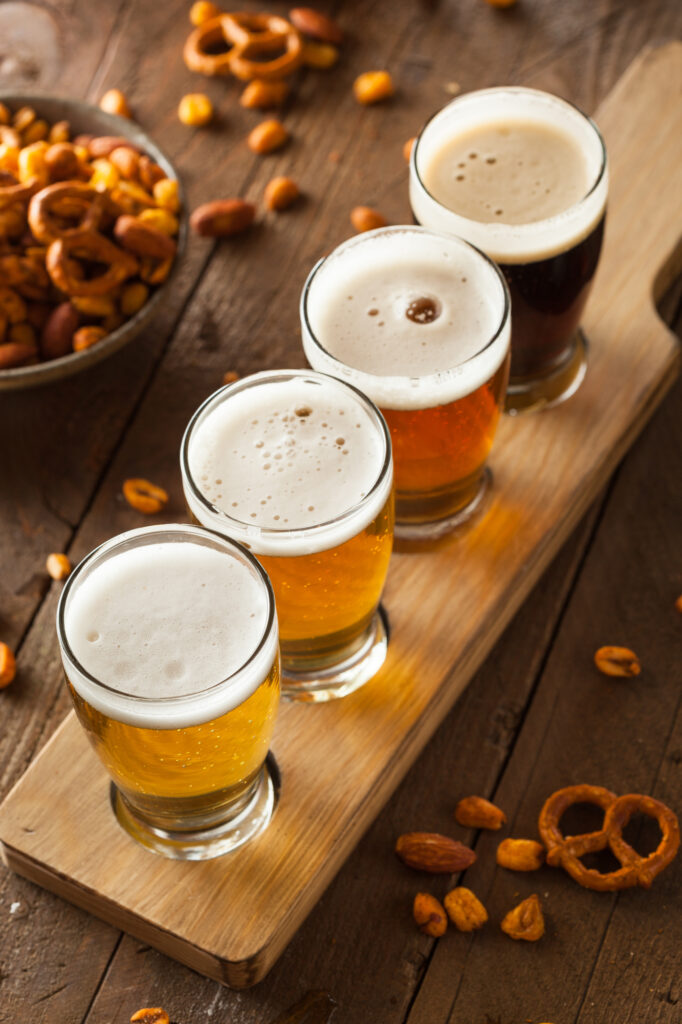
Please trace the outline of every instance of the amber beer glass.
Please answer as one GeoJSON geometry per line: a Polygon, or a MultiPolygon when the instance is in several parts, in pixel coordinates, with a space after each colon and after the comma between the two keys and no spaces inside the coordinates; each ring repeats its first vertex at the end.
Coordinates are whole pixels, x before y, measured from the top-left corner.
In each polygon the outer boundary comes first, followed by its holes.
{"type": "Polygon", "coordinates": [[[567,398],[577,390],[586,372],[586,341],[578,328],[596,271],[602,244],[608,186],[607,158],[603,141],[595,124],[571,104],[555,96],[535,90],[512,87],[487,89],[460,96],[428,121],[413,148],[410,165],[410,202],[417,223],[465,238],[497,262],[507,279],[512,299],[512,353],[507,408],[511,413],[547,406],[567,398]]]}
{"type": "Polygon", "coordinates": [[[402,539],[432,539],[450,532],[479,509],[490,477],[486,465],[497,425],[507,381],[510,328],[509,299],[504,279],[490,260],[464,241],[411,226],[398,226],[365,233],[342,244],[313,268],[301,296],[301,319],[304,350],[311,366],[357,386],[379,406],[389,426],[394,452],[396,500],[396,535],[402,539]]]}
{"type": "Polygon", "coordinates": [[[392,462],[390,436],[381,414],[359,391],[322,374],[291,370],[257,373],[218,391],[198,409],[188,426],[180,451],[184,491],[190,512],[197,522],[239,541],[252,550],[270,577],[276,598],[283,666],[283,692],[288,698],[321,701],[351,693],[374,675],[385,658],[387,637],[378,607],[391,553],[393,533],[392,462]]]}
{"type": "Polygon", "coordinates": [[[171,525],[138,529],[114,538],[92,552],[70,576],[59,601],[57,628],[65,672],[79,721],[113,781],[113,803],[119,823],[140,844],[173,859],[200,860],[224,854],[256,836],[268,823],[275,807],[276,791],[266,760],[279,698],[280,674],[275,605],[271,585],[255,558],[237,544],[195,526],[171,525]]]}

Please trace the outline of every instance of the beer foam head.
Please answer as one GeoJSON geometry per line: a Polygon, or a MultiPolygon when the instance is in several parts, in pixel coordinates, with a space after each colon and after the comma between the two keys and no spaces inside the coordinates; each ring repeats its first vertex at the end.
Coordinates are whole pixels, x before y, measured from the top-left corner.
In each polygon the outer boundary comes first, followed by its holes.
{"type": "Polygon", "coordinates": [[[594,229],[604,213],[609,185],[604,144],[594,123],[571,104],[555,96],[536,90],[515,87],[486,89],[462,95],[446,106],[426,124],[413,148],[410,164],[410,202],[418,223],[464,237],[500,263],[525,263],[547,259],[576,245],[594,229]],[[468,143],[478,133],[478,145],[468,143]],[[524,155],[524,130],[528,150],[524,155]]]}
{"type": "Polygon", "coordinates": [[[67,677],[80,696],[96,709],[114,719],[147,728],[180,728],[212,720],[242,703],[266,677],[277,654],[277,633],[270,588],[259,567],[235,546],[196,527],[161,527],[147,528],[119,536],[95,551],[75,570],[63,594],[58,615],[60,638],[67,677]]]}
{"type": "Polygon", "coordinates": [[[445,404],[468,395],[490,379],[504,361],[509,345],[509,303],[506,287],[498,270],[486,257],[465,242],[416,227],[406,226],[380,229],[358,235],[339,246],[312,270],[301,299],[302,344],[312,366],[354,384],[384,409],[416,409],[445,404]]]}
{"type": "Polygon", "coordinates": [[[202,523],[241,541],[259,555],[304,555],[337,546],[360,532],[376,517],[390,496],[392,480],[389,433],[381,416],[361,394],[328,376],[302,371],[279,371],[252,375],[214,394],[198,411],[188,427],[183,443],[181,459],[185,494],[192,513],[202,523]]]}

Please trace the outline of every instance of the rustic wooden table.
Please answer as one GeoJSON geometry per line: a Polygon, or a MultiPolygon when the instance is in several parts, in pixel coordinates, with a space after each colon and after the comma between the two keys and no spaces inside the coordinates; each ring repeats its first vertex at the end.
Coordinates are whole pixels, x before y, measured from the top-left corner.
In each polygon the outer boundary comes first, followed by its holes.
{"type": "MultiPolygon", "coordinates": [[[[548,935],[537,945],[512,943],[492,925],[473,938],[452,932],[437,942],[418,933],[410,918],[411,898],[426,880],[405,870],[391,854],[396,834],[416,828],[443,830],[459,795],[485,794],[506,808],[513,834],[534,835],[537,813],[547,791],[580,780],[655,795],[682,811],[681,622],[674,600],[682,593],[680,394],[677,385],[442,726],[265,981],[240,994],[221,988],[14,875],[0,875],[0,1023],[123,1024],[138,1007],[163,1005],[177,1024],[283,1022],[353,1024],[376,1022],[496,1024],[678,1024],[682,1019],[682,860],[675,863],[649,891],[591,894],[550,868],[535,876],[512,876],[494,868],[494,837],[477,837],[478,863],[466,875],[497,921],[519,896],[538,890],[547,908],[548,935]],[[603,643],[625,643],[639,652],[645,669],[635,682],[610,682],[593,671],[591,653],[603,643]]],[[[592,111],[641,48],[682,34],[682,9],[676,0],[572,0],[523,0],[511,11],[493,11],[481,0],[374,0],[334,5],[349,37],[336,71],[302,76],[286,118],[294,143],[266,161],[250,155],[243,138],[257,116],[239,107],[234,83],[196,79],[182,65],[181,47],[188,28],[186,0],[147,5],[133,0],[56,0],[51,4],[0,2],[0,87],[38,88],[95,100],[112,85],[125,90],[140,121],[164,146],[185,179],[192,205],[219,195],[258,198],[273,173],[291,173],[306,192],[306,202],[282,216],[270,215],[249,235],[221,246],[194,239],[171,299],[143,340],[80,377],[33,392],[6,394],[0,401],[0,546],[0,636],[18,651],[19,677],[1,696],[0,791],[7,792],[68,711],[53,626],[59,588],[42,571],[47,552],[67,550],[75,561],[103,539],[142,522],[119,496],[124,477],[145,475],[171,490],[167,519],[185,517],[176,460],[180,435],[190,413],[231,368],[239,373],[301,364],[296,297],[313,260],[349,234],[348,211],[355,204],[377,205],[395,223],[409,218],[402,144],[446,100],[453,81],[466,89],[510,82],[550,89],[592,111]],[[363,110],[351,98],[350,85],[357,72],[384,65],[393,70],[400,92],[389,105],[363,110]],[[175,118],[179,96],[199,88],[210,93],[221,117],[209,130],[187,130],[175,118]]],[[[673,295],[665,306],[668,321],[681,320],[673,295]]],[[[645,826],[639,842],[656,843],[645,826]]],[[[442,896],[444,879],[427,886],[442,896]]]]}

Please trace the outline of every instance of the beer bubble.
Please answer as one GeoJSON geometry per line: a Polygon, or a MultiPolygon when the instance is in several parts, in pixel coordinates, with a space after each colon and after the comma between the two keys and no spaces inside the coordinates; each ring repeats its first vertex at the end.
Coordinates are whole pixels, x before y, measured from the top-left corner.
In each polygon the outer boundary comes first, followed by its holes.
{"type": "Polygon", "coordinates": [[[501,209],[496,209],[495,211],[495,215],[500,216],[503,214],[503,210],[501,209]]]}
{"type": "Polygon", "coordinates": [[[455,180],[458,181],[464,181],[465,179],[465,175],[461,174],[458,174],[455,180]]]}
{"type": "Polygon", "coordinates": [[[478,155],[476,152],[472,152],[468,154],[470,160],[476,159],[478,155]]]}
{"type": "Polygon", "coordinates": [[[164,666],[165,676],[170,679],[179,679],[184,673],[184,667],[183,662],[179,659],[173,659],[164,666]]]}
{"type": "Polygon", "coordinates": [[[373,317],[378,315],[379,314],[379,310],[377,308],[373,308],[368,310],[368,316],[369,316],[373,317]]]}
{"type": "Polygon", "coordinates": [[[87,633],[87,638],[88,642],[92,643],[96,643],[100,639],[100,635],[97,631],[92,630],[87,633]]]}
{"type": "Polygon", "coordinates": [[[336,438],[335,443],[341,447],[344,443],[345,445],[345,440],[343,437],[340,437],[336,438]]]}
{"type": "Polygon", "coordinates": [[[433,297],[423,296],[411,301],[407,307],[405,315],[408,319],[417,324],[426,324],[431,323],[437,319],[441,314],[442,310],[442,306],[439,300],[433,297]]]}
{"type": "Polygon", "coordinates": [[[308,407],[304,406],[296,409],[295,413],[297,417],[304,419],[312,414],[312,409],[308,407]]]}
{"type": "Polygon", "coordinates": [[[486,163],[490,165],[492,165],[496,163],[496,158],[494,157],[490,157],[486,158],[486,163]]]}

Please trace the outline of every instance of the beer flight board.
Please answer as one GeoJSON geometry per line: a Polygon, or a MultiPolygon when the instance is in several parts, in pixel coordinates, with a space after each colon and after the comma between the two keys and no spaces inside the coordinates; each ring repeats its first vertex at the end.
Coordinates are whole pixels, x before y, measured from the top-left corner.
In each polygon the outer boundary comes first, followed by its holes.
{"type": "Polygon", "coordinates": [[[360,837],[417,756],[651,414],[673,380],[679,357],[678,342],[656,315],[655,303],[682,268],[678,213],[682,182],[682,42],[642,53],[595,114],[609,150],[611,179],[605,248],[584,324],[590,343],[588,375],[578,393],[555,410],[502,420],[493,453],[494,487],[485,513],[436,549],[393,556],[384,601],[391,632],[388,657],[377,677],[350,697],[325,704],[282,704],[272,746],[281,778],[280,802],[269,828],[257,839],[229,856],[206,862],[170,862],[137,846],[119,827],[110,808],[108,779],[72,712],[0,808],[0,842],[8,867],[206,975],[234,988],[256,984],[267,972],[360,837]]]}

